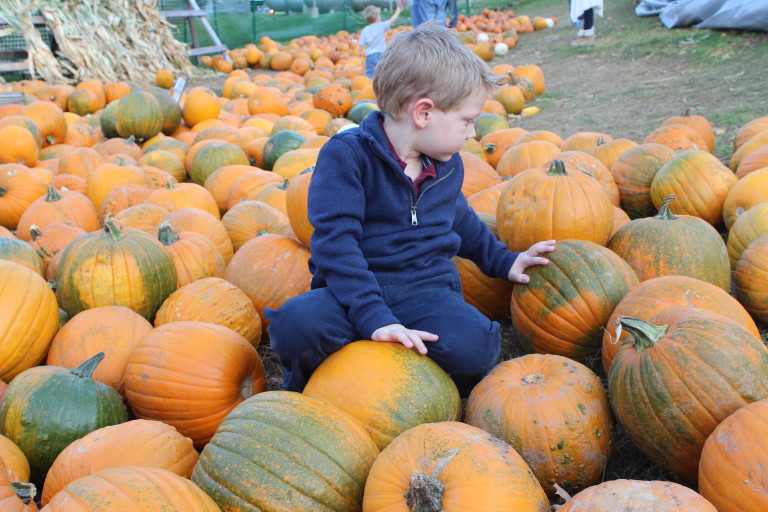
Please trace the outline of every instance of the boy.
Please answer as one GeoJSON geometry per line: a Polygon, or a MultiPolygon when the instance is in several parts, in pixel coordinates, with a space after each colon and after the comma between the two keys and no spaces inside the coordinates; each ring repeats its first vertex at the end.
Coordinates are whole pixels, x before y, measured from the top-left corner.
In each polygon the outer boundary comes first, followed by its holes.
{"type": "Polygon", "coordinates": [[[372,5],[368,5],[363,12],[365,19],[368,24],[362,31],[359,43],[360,47],[365,47],[366,53],[366,76],[373,78],[374,71],[386,46],[385,33],[398,18],[402,10],[402,6],[399,0],[393,15],[388,21],[382,22],[380,16],[380,8],[372,5]]]}
{"type": "Polygon", "coordinates": [[[549,263],[542,255],[555,249],[553,240],[538,243],[522,253],[513,253],[497,241],[462,196],[463,166],[458,152],[468,138],[474,137],[474,121],[499,78],[447,28],[430,24],[397,34],[382,57],[373,84],[381,112],[372,112],[356,128],[336,134],[322,149],[309,186],[309,218],[315,229],[311,241],[312,290],[287,301],[279,310],[265,310],[271,344],[285,369],[283,388],[300,392],[316,367],[331,353],[358,339],[398,342],[432,358],[450,374],[463,397],[499,361],[501,328],[464,301],[457,269],[451,259],[456,254],[473,260],[487,274],[517,282],[529,281],[523,271],[529,266],[549,263]]]}

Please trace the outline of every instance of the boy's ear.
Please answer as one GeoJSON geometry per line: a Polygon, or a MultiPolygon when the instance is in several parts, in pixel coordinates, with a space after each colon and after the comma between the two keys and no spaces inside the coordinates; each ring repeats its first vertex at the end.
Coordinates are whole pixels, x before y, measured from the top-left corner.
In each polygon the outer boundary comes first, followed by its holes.
{"type": "Polygon", "coordinates": [[[412,111],[413,121],[416,126],[420,128],[426,127],[435,107],[433,101],[428,98],[420,98],[414,102],[412,111]]]}

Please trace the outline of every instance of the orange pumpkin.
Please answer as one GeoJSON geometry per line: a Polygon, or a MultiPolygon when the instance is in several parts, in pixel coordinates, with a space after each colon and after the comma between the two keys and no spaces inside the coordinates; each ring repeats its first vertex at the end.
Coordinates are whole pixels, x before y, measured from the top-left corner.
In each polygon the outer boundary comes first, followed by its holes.
{"type": "Polygon", "coordinates": [[[178,321],[158,326],[138,342],[130,353],[125,374],[125,387],[129,405],[137,418],[162,421],[174,427],[183,435],[192,439],[196,448],[202,448],[211,438],[222,419],[237,405],[247,398],[266,389],[264,368],[254,346],[241,335],[230,329],[217,324],[189,321],[178,321]],[[191,364],[189,358],[193,353],[195,363],[191,364]]]}
{"type": "Polygon", "coordinates": [[[166,221],[158,226],[158,238],[166,251],[172,257],[177,277],[177,288],[202,278],[211,277],[223,277],[225,270],[225,264],[223,258],[212,241],[204,235],[195,232],[183,231],[175,231],[166,221]]]}
{"type": "Polygon", "coordinates": [[[327,111],[334,117],[340,118],[346,116],[352,106],[352,101],[349,90],[341,84],[333,82],[320,88],[313,96],[313,103],[315,108],[319,108],[327,111]]]}
{"type": "Polygon", "coordinates": [[[22,483],[19,485],[12,485],[8,475],[6,465],[0,457],[0,508],[5,512],[37,512],[38,509],[33,500],[35,495],[35,486],[29,483],[22,483]]]}
{"type": "MultiPolygon", "coordinates": [[[[234,253],[231,240],[229,238],[226,229],[219,218],[203,210],[196,208],[182,208],[169,213],[161,219],[160,223],[167,222],[177,231],[191,231],[202,234],[207,237],[213,242],[224,259],[226,264],[230,261],[234,253]]],[[[153,236],[156,237],[159,229],[159,223],[153,230],[153,236]]]]}
{"type": "Polygon", "coordinates": [[[219,115],[221,109],[221,105],[217,96],[213,91],[206,87],[202,86],[197,86],[189,90],[183,108],[183,118],[185,122],[190,128],[201,122],[210,119],[216,119],[219,115]]]}
{"type": "Polygon", "coordinates": [[[718,512],[711,503],[691,489],[678,483],[662,481],[646,481],[621,479],[604,482],[586,489],[571,498],[557,510],[561,512],[579,512],[583,511],[600,512],[631,512],[641,510],[663,510],[667,512],[718,512]]]}

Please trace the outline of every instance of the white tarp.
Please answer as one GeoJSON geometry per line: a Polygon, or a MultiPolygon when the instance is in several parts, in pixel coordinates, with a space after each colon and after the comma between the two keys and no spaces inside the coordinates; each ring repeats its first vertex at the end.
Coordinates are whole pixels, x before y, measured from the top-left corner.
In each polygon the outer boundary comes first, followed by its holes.
{"type": "Polygon", "coordinates": [[[643,16],[658,15],[661,22],[668,28],[693,26],[697,28],[724,29],[736,29],[768,32],[768,0],[641,0],[635,10],[636,15],[643,16]]]}

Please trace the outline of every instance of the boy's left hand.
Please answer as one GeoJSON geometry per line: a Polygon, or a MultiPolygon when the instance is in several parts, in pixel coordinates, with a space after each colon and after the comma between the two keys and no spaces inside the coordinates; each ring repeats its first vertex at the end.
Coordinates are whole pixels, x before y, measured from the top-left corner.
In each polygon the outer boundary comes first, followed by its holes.
{"type": "Polygon", "coordinates": [[[522,283],[528,283],[531,278],[523,273],[527,268],[536,265],[544,265],[549,263],[548,259],[541,256],[542,255],[551,252],[555,250],[555,240],[548,240],[535,243],[527,251],[520,253],[514,262],[508,274],[508,278],[511,282],[522,283]]]}

